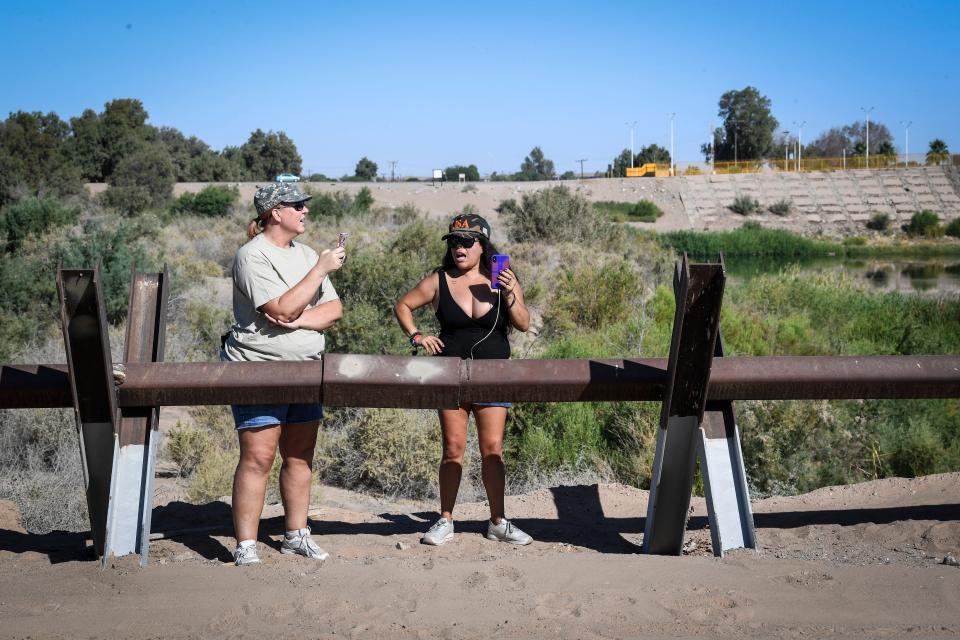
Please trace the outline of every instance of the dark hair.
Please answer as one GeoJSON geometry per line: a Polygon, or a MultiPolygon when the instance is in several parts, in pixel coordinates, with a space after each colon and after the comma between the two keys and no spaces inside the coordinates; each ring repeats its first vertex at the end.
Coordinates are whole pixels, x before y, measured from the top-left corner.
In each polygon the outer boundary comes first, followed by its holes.
{"type": "MultiPolygon", "coordinates": [[[[489,277],[490,273],[490,261],[492,256],[499,253],[493,244],[483,238],[478,238],[483,250],[479,266],[481,273],[489,277]]],[[[438,270],[448,271],[457,268],[451,253],[451,249],[448,247],[442,260],[442,263],[438,270]]]]}

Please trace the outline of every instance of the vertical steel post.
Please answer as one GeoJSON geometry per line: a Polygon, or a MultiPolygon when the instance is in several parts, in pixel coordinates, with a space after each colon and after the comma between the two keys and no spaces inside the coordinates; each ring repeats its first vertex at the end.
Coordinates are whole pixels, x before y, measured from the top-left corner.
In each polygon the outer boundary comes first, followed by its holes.
{"type": "MultiPolygon", "coordinates": [[[[707,406],[697,443],[714,555],[721,558],[725,551],[738,548],[756,548],[754,523],[738,430],[731,401],[710,401],[707,406]]],[[[714,357],[723,357],[722,336],[718,335],[714,357]]]]}
{"type": "MultiPolygon", "coordinates": [[[[139,553],[141,566],[145,566],[148,560],[151,516],[159,407],[121,408],[118,433],[118,449],[115,458],[110,495],[110,510],[107,528],[106,557],[139,553]]],[[[168,276],[166,269],[160,273],[139,273],[134,270],[132,274],[124,355],[124,361],[128,363],[162,362],[164,351],[168,276]]]]}
{"type": "Polygon", "coordinates": [[[674,284],[676,307],[666,386],[656,447],[642,550],[646,553],[679,555],[681,551],[693,486],[698,432],[703,420],[709,376],[719,328],[720,311],[725,281],[725,274],[722,255],[718,264],[690,264],[685,253],[675,273],[674,284]]]}
{"type": "Polygon", "coordinates": [[[61,322],[65,343],[69,379],[79,436],[91,530],[97,556],[103,559],[106,546],[109,500],[116,442],[117,407],[105,311],[101,285],[101,273],[99,263],[95,269],[57,269],[57,280],[60,303],[61,322]]]}

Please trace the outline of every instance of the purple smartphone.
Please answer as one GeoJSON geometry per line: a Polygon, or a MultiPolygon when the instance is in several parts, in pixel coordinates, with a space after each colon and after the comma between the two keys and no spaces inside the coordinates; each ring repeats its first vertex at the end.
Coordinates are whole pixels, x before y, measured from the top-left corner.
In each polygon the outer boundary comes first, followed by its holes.
{"type": "Polygon", "coordinates": [[[499,290],[500,286],[498,279],[500,272],[510,268],[509,255],[494,254],[491,258],[491,264],[490,268],[491,276],[491,288],[495,290],[499,290]]]}

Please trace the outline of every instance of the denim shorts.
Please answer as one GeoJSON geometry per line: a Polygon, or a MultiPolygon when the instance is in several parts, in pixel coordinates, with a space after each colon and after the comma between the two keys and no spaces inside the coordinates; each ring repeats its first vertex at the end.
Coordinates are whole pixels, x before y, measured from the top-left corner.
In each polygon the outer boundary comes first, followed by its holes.
{"type": "Polygon", "coordinates": [[[305,404],[276,404],[254,405],[235,405],[231,406],[237,430],[275,425],[303,423],[320,420],[323,416],[322,406],[317,403],[309,403],[305,404]]]}
{"type": "Polygon", "coordinates": [[[513,403],[507,402],[478,402],[476,403],[472,403],[472,406],[481,407],[496,407],[511,408],[513,403]]]}

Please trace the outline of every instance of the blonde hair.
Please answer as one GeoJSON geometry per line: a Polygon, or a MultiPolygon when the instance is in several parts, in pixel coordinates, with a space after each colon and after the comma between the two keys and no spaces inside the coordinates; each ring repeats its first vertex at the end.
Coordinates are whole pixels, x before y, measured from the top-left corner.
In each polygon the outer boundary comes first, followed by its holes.
{"type": "Polygon", "coordinates": [[[255,217],[248,223],[247,232],[248,239],[252,239],[257,235],[262,232],[264,227],[265,227],[271,211],[271,209],[255,217]]]}

